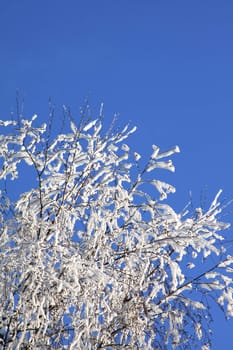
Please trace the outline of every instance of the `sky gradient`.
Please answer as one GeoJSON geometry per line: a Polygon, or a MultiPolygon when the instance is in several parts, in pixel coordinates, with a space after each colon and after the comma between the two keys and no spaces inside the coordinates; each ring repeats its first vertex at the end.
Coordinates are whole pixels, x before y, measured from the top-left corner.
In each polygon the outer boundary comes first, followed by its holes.
{"type": "MultiPolygon", "coordinates": [[[[191,190],[194,205],[207,207],[219,188],[223,189],[223,199],[229,200],[233,198],[232,174],[233,170],[233,98],[233,2],[229,0],[162,1],[156,0],[101,0],[97,1],[83,0],[42,0],[38,1],[24,0],[1,0],[0,7],[0,119],[8,119],[15,110],[16,90],[24,100],[24,118],[29,117],[36,113],[43,122],[48,117],[48,101],[50,97],[56,107],[56,118],[62,118],[61,108],[63,104],[70,107],[75,117],[79,116],[79,110],[85,99],[88,100],[94,115],[98,113],[100,103],[104,101],[104,115],[108,125],[115,113],[119,114],[119,123],[123,125],[130,121],[132,125],[138,125],[138,130],[129,143],[146,158],[150,156],[152,144],[158,144],[163,150],[178,144],[182,152],[173,158],[177,169],[175,174],[164,174],[163,178],[171,182],[177,189],[177,193],[167,200],[178,210],[182,210],[189,199],[191,190]]],[[[213,350],[229,349],[233,347],[233,321],[226,323],[220,311],[216,308],[213,313],[215,321],[213,343],[213,350]]],[[[232,209],[226,209],[226,220],[233,222],[233,213],[232,209]]]]}

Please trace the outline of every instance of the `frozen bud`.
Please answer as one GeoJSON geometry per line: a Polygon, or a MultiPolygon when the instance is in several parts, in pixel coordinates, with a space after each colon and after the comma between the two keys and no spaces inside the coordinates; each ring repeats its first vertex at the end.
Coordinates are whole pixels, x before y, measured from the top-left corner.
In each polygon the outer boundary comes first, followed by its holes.
{"type": "Polygon", "coordinates": [[[193,251],[192,254],[192,258],[194,258],[194,260],[197,256],[198,255],[196,251],[193,251]]]}
{"type": "Polygon", "coordinates": [[[128,145],[124,144],[123,144],[121,148],[123,151],[128,152],[130,149],[128,145]]]}
{"type": "Polygon", "coordinates": [[[141,155],[136,152],[134,152],[134,157],[136,161],[139,161],[141,157],[141,155]]]}
{"type": "Polygon", "coordinates": [[[190,263],[190,261],[187,265],[186,264],[187,268],[191,269],[195,267],[195,264],[194,263],[190,263]]]}

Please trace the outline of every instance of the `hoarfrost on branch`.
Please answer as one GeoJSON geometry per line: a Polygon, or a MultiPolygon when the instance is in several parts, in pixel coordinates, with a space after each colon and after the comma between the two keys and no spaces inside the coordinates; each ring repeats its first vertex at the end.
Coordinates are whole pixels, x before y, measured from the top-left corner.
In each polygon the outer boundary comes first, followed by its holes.
{"type": "Polygon", "coordinates": [[[70,130],[66,133],[58,135],[52,140],[46,125],[35,127],[35,116],[30,120],[22,120],[18,123],[10,121],[0,121],[0,126],[4,129],[0,137],[0,149],[1,165],[0,176],[2,188],[6,179],[17,179],[20,175],[19,165],[24,162],[24,166],[33,167],[37,178],[37,186],[22,194],[15,202],[11,202],[4,190],[1,191],[0,232],[1,237],[0,246],[0,349],[7,349],[112,349],[152,349],[189,348],[190,344],[197,344],[203,349],[209,349],[211,345],[210,333],[208,329],[211,319],[208,297],[212,295],[228,317],[233,316],[232,258],[223,247],[225,237],[223,231],[228,225],[218,220],[221,209],[218,192],[206,213],[198,208],[195,216],[177,213],[164,201],[169,193],[175,193],[174,187],[153,177],[158,168],[174,171],[174,166],[168,157],[179,151],[178,145],[162,153],[158,146],[153,145],[151,157],[143,169],[139,170],[142,159],[139,153],[133,152],[125,141],[136,129],[127,126],[121,131],[103,133],[100,118],[80,126],[71,121],[70,130]],[[209,256],[215,256],[216,263],[200,273],[195,267],[202,261],[208,261],[209,256]]]}

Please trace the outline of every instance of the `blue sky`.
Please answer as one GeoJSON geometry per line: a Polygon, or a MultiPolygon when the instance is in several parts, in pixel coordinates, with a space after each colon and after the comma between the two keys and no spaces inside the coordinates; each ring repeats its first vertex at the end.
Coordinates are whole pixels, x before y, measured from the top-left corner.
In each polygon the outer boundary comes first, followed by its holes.
{"type": "MultiPolygon", "coordinates": [[[[229,0],[162,1],[156,0],[82,0],[42,0],[38,1],[24,0],[0,0],[0,119],[7,119],[15,108],[16,89],[25,99],[25,117],[37,113],[42,120],[46,119],[48,114],[48,101],[50,97],[56,106],[57,117],[61,116],[61,105],[65,104],[71,107],[74,115],[78,115],[78,110],[87,97],[94,113],[103,101],[106,120],[110,122],[114,113],[119,113],[122,126],[129,121],[138,126],[138,130],[131,140],[133,147],[145,157],[150,155],[152,143],[160,145],[163,150],[178,143],[182,152],[173,158],[177,169],[176,174],[169,174],[165,177],[177,187],[177,193],[170,198],[170,202],[180,211],[189,199],[189,191],[192,190],[194,205],[199,206],[208,204],[220,187],[224,190],[223,199],[233,199],[232,175],[233,171],[233,98],[233,2],[229,0]]],[[[220,312],[216,309],[214,313],[216,324],[214,328],[213,350],[233,347],[233,321],[226,323],[220,312]]],[[[233,221],[233,212],[229,210],[228,220],[233,221]]]]}

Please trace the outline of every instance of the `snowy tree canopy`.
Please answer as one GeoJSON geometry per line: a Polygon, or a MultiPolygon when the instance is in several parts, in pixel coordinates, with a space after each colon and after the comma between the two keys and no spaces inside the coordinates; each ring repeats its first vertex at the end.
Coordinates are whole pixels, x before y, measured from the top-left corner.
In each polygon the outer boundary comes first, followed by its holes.
{"type": "Polygon", "coordinates": [[[167,202],[168,193],[175,193],[175,188],[171,185],[156,179],[156,172],[158,168],[174,171],[174,166],[169,157],[179,152],[178,145],[163,153],[158,146],[153,145],[151,155],[142,171],[139,166],[141,156],[126,143],[128,138],[136,129],[127,126],[121,131],[111,128],[104,133],[101,118],[77,125],[71,120],[69,131],[56,135],[53,139],[50,125],[45,124],[37,126],[36,115],[29,120],[0,121],[0,176],[1,186],[0,217],[0,349],[67,349],[80,350],[109,349],[187,349],[195,345],[204,350],[211,349],[211,299],[215,300],[228,317],[233,316],[233,285],[232,281],[233,259],[225,247],[224,242],[229,225],[219,221],[220,207],[220,190],[205,213],[198,207],[195,213],[176,213],[167,202]],[[6,179],[14,180],[21,176],[20,170],[22,165],[35,169],[36,186],[21,194],[14,202],[3,188],[6,179]]]}

